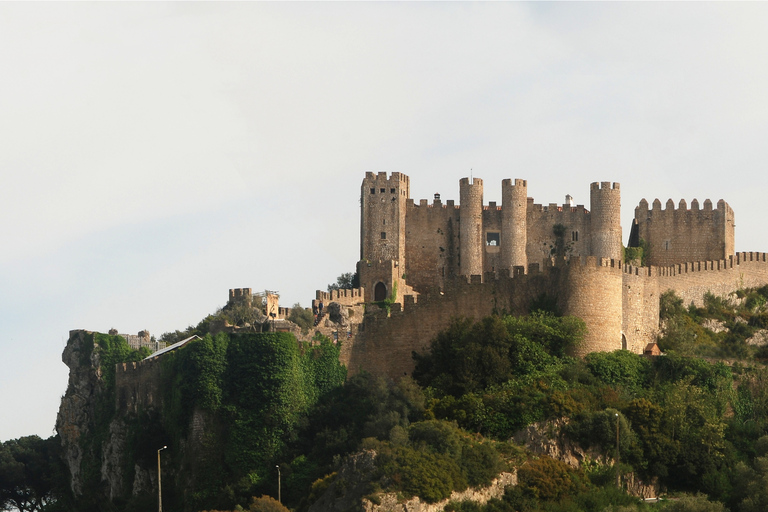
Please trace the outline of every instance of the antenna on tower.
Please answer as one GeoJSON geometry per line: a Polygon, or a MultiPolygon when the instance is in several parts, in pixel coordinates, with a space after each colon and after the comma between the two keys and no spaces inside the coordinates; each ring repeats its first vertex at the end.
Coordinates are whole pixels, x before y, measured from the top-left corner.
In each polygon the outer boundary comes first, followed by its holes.
{"type": "Polygon", "coordinates": [[[473,178],[472,167],[470,170],[470,183],[473,183],[473,178]]]}

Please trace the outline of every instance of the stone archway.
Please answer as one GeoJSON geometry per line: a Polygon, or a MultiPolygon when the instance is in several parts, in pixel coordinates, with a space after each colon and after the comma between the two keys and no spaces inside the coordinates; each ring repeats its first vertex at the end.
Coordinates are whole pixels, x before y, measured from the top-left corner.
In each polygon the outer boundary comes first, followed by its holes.
{"type": "Polygon", "coordinates": [[[378,282],[374,288],[374,301],[381,301],[386,300],[387,296],[387,289],[386,285],[382,282],[378,282]]]}

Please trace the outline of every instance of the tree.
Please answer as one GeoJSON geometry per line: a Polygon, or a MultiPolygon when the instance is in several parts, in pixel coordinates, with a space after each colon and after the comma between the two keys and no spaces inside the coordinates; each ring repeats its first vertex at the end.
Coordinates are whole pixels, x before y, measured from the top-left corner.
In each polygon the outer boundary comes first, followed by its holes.
{"type": "Polygon", "coordinates": [[[259,498],[254,498],[249,508],[249,512],[289,512],[289,509],[270,496],[264,495],[259,498]]]}
{"type": "Polygon", "coordinates": [[[584,323],[576,317],[559,317],[539,312],[524,317],[500,316],[489,316],[475,323],[468,319],[456,319],[431,342],[429,355],[414,354],[416,365],[413,376],[422,386],[431,386],[443,392],[457,396],[486,389],[490,386],[502,384],[513,378],[547,371],[559,365],[567,348],[579,342],[585,330],[584,323]]]}
{"type": "Polygon", "coordinates": [[[314,318],[312,312],[302,307],[300,303],[295,303],[291,309],[288,318],[288,320],[298,325],[302,329],[302,333],[306,334],[313,325],[314,323],[314,318]]]}
{"type": "Polygon", "coordinates": [[[27,436],[0,444],[0,510],[8,511],[17,509],[22,512],[37,512],[56,501],[61,475],[58,454],[60,443],[58,436],[44,440],[36,436],[27,436]]]}
{"type": "Polygon", "coordinates": [[[327,288],[329,293],[333,290],[347,289],[358,288],[360,285],[359,280],[359,276],[357,272],[351,273],[344,273],[337,277],[336,283],[329,284],[327,288]]]}

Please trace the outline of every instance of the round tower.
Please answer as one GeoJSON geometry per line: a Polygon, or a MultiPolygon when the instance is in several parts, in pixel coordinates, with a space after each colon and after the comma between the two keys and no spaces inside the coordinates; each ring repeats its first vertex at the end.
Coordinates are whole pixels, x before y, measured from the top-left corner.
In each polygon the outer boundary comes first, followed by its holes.
{"type": "Polygon", "coordinates": [[[483,275],[483,224],[482,220],[483,208],[483,184],[481,179],[475,177],[471,184],[469,178],[462,178],[460,182],[460,250],[459,271],[460,275],[483,275]]]}
{"type": "Polygon", "coordinates": [[[560,287],[561,306],[565,314],[579,317],[585,322],[587,329],[581,344],[573,348],[572,355],[582,357],[592,352],[610,352],[622,348],[623,290],[622,284],[623,272],[618,266],[601,266],[598,259],[593,255],[585,258],[573,258],[562,269],[560,287]]]}
{"type": "Polygon", "coordinates": [[[526,246],[527,242],[527,181],[520,179],[504,179],[502,183],[502,207],[501,238],[500,242],[501,248],[501,268],[510,270],[511,275],[513,266],[527,266],[526,246]]]}
{"type": "Polygon", "coordinates": [[[591,183],[590,199],[591,215],[591,254],[599,258],[609,258],[618,261],[623,259],[622,231],[620,221],[620,183],[600,182],[591,183]]]}

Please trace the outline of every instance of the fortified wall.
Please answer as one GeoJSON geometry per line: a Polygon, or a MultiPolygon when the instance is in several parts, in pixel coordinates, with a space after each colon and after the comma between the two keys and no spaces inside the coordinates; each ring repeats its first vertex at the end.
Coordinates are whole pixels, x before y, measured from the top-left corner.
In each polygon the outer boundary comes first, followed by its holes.
{"type": "Polygon", "coordinates": [[[527,314],[532,301],[544,295],[553,297],[566,314],[582,317],[590,327],[584,344],[575,355],[581,355],[597,350],[611,351],[621,348],[621,292],[622,272],[619,261],[591,257],[564,259],[558,265],[550,258],[545,266],[531,264],[527,272],[519,265],[511,277],[507,271],[489,272],[482,276],[476,275],[451,281],[441,293],[420,294],[417,302],[413,296],[407,295],[403,303],[394,303],[389,311],[370,304],[357,335],[350,343],[342,345],[341,358],[351,375],[363,370],[373,374],[395,378],[412,373],[414,366],[412,352],[425,352],[430,342],[438,332],[448,327],[453,318],[465,317],[478,319],[496,312],[502,312],[517,315],[527,314]],[[585,283],[594,283],[589,287],[585,288],[585,283]]]}
{"type": "Polygon", "coordinates": [[[680,200],[677,210],[671,198],[667,201],[665,209],[661,210],[661,202],[656,198],[650,210],[646,200],[642,199],[635,209],[635,223],[638,237],[643,240],[650,251],[647,261],[648,265],[664,266],[691,261],[716,261],[734,254],[735,248],[735,235],[734,212],[725,201],[719,200],[714,210],[709,199],[705,200],[701,209],[697,200],[693,200],[689,210],[685,200],[680,200]]]}

